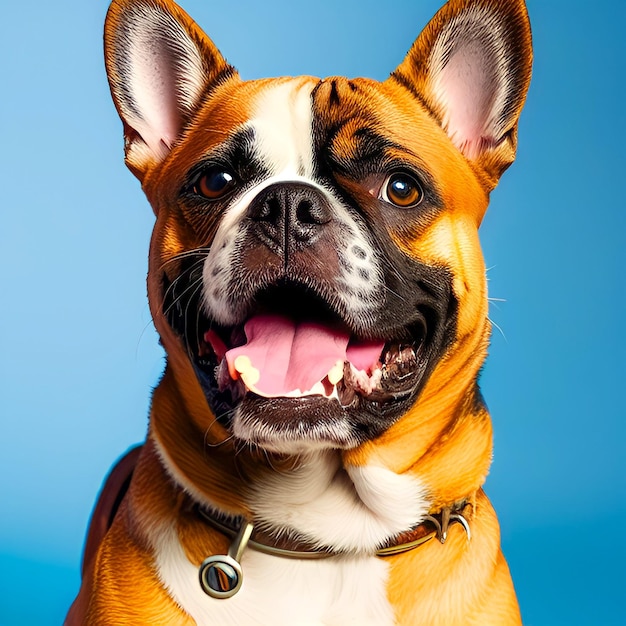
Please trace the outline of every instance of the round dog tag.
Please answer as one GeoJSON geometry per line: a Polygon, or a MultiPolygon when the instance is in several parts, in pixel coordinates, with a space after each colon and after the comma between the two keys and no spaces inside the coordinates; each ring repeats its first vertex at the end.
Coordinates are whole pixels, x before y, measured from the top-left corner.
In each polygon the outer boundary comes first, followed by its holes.
{"type": "Polygon", "coordinates": [[[242,585],[243,575],[240,564],[234,559],[227,555],[216,555],[208,557],[204,560],[200,567],[199,572],[200,583],[203,590],[206,594],[214,598],[221,599],[229,598],[237,593],[242,585]]]}

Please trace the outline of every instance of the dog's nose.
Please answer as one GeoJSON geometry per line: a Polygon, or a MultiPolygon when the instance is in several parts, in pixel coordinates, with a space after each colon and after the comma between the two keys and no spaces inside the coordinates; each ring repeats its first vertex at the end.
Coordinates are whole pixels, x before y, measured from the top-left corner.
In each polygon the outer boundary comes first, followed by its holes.
{"type": "Polygon", "coordinates": [[[314,244],[320,236],[324,228],[332,219],[332,212],[330,203],[314,186],[294,182],[273,184],[259,193],[251,203],[248,209],[248,217],[254,222],[257,235],[265,245],[278,254],[299,250],[314,244]]]}

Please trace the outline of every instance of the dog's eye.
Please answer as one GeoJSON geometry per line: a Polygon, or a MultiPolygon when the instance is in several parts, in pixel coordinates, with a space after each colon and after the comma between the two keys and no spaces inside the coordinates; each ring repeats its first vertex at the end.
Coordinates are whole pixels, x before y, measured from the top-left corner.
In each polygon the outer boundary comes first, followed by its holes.
{"type": "Polygon", "coordinates": [[[235,185],[235,177],[221,166],[211,166],[202,172],[193,187],[193,192],[210,200],[215,200],[221,198],[232,190],[235,185]]]}
{"type": "Polygon", "coordinates": [[[412,176],[403,172],[399,172],[391,175],[387,178],[381,190],[381,198],[386,201],[396,206],[403,208],[411,208],[417,206],[422,200],[424,195],[423,190],[419,182],[412,176]]]}

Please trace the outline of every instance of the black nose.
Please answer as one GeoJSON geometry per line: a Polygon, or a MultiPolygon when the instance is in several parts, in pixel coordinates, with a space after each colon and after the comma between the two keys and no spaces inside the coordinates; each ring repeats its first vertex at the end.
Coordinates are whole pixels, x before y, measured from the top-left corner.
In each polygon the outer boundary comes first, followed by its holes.
{"type": "Polygon", "coordinates": [[[298,183],[277,183],[266,188],[255,197],[248,209],[248,217],[255,225],[257,235],[266,246],[279,255],[303,249],[314,244],[320,236],[324,228],[332,219],[331,206],[327,199],[314,186],[298,183]]]}

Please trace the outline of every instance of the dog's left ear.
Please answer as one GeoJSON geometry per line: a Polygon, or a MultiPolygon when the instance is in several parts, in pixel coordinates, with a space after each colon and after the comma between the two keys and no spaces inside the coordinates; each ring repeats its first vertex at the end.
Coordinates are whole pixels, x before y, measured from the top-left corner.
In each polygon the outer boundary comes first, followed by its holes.
{"type": "Polygon", "coordinates": [[[501,174],[514,161],[517,139],[517,124],[530,81],[532,60],[531,34],[527,11],[523,0],[450,0],[434,17],[415,42],[403,62],[392,74],[390,80],[395,80],[407,88],[426,105],[460,151],[483,170],[488,187],[494,187],[501,174]]]}

